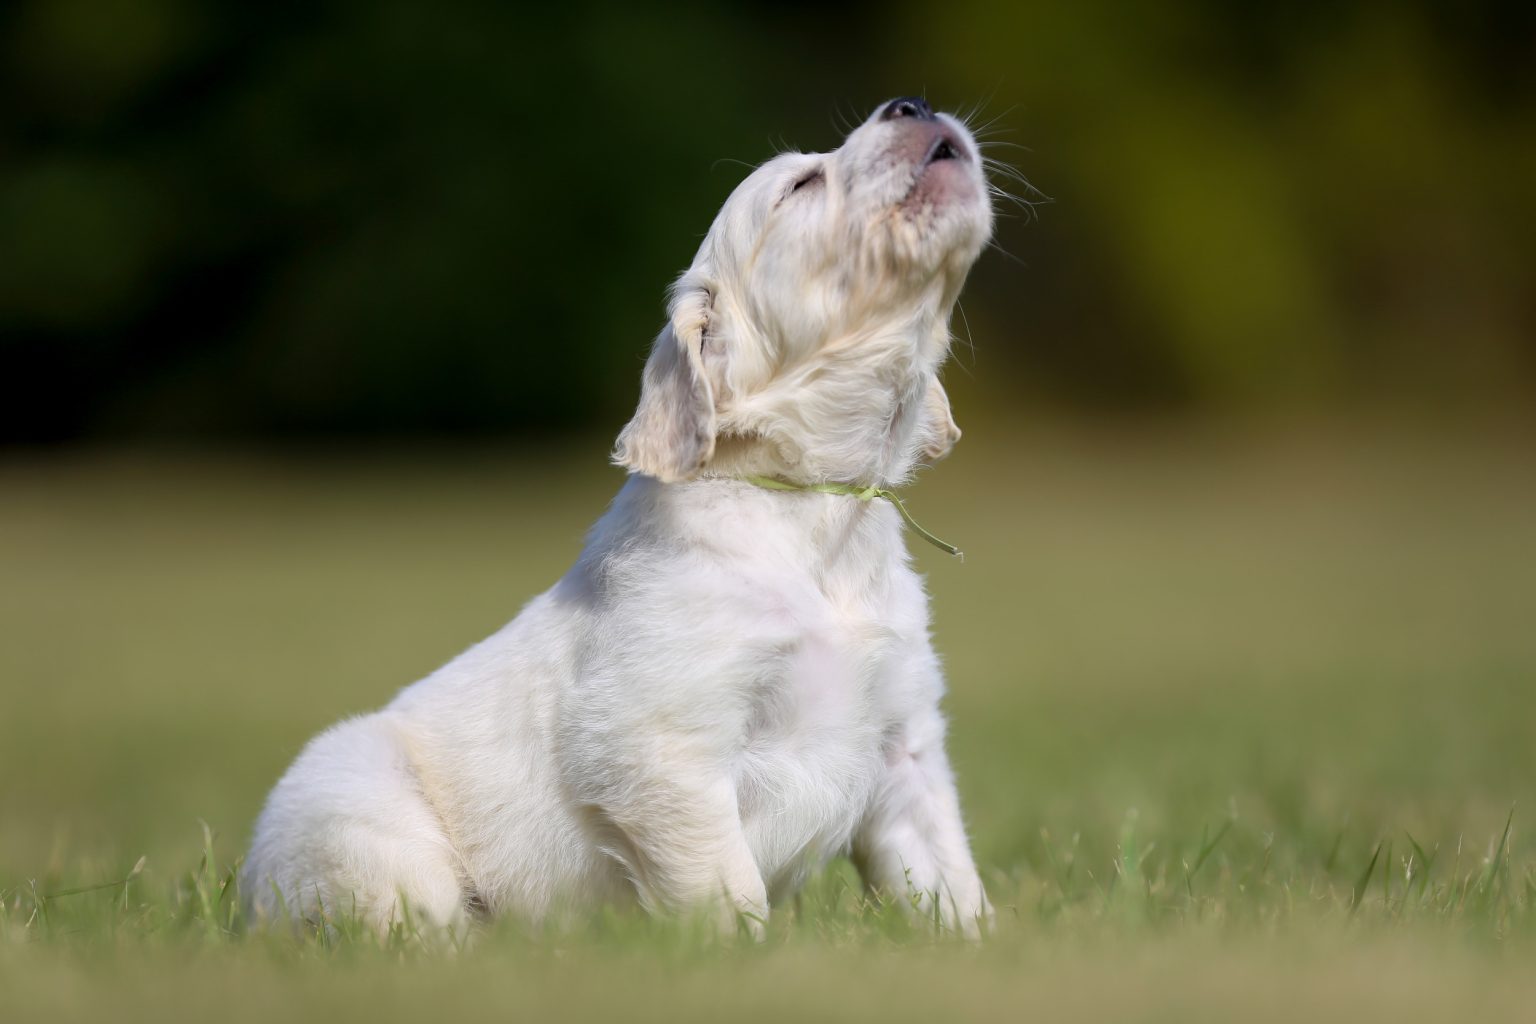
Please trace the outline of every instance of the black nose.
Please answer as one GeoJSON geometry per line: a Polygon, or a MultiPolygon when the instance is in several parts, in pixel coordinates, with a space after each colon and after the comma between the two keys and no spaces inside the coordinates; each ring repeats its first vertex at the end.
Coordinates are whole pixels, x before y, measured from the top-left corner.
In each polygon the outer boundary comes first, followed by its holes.
{"type": "Polygon", "coordinates": [[[880,114],[880,120],[885,121],[901,118],[914,118],[919,120],[930,121],[935,119],[934,112],[926,100],[920,97],[902,97],[890,101],[883,109],[880,114]]]}

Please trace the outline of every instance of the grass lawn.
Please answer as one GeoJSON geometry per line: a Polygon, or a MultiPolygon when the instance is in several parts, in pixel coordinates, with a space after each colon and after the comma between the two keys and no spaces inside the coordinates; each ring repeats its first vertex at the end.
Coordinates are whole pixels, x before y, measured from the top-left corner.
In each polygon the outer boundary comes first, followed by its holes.
{"type": "Polygon", "coordinates": [[[917,543],[950,676],[951,745],[976,852],[999,912],[997,935],[977,949],[936,941],[892,909],[867,906],[847,865],[836,864],[793,905],[779,908],[763,945],[713,943],[685,924],[610,916],[574,933],[542,935],[505,923],[450,957],[404,942],[304,942],[240,934],[224,884],[266,790],[308,737],[340,716],[369,708],[498,626],[563,571],[618,481],[599,439],[531,451],[10,456],[0,473],[0,1020],[271,1019],[489,1014],[504,1019],[1181,1019],[1536,1019],[1536,714],[1536,447],[1529,426],[1443,432],[1355,424],[1074,431],[1033,424],[971,422],[956,455],[908,491],[919,521],[968,552],[963,564],[917,543]]]}

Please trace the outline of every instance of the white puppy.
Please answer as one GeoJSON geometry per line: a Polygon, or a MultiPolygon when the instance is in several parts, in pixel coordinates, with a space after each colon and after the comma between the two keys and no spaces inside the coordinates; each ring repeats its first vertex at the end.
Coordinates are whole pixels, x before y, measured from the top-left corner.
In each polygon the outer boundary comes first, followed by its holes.
{"type": "Polygon", "coordinates": [[[991,209],[976,143],[960,123],[912,97],[885,104],[832,154],[783,154],[754,171],[727,200],[691,266],[672,289],[669,323],[653,345],[636,414],[619,436],[614,459],[632,472],[571,571],[502,630],[402,692],[384,710],[341,723],[312,741],[274,789],[257,823],[242,885],[255,920],[357,913],[381,929],[402,912],[453,929],[474,909],[542,919],[635,899],[650,911],[706,910],[729,928],[761,917],[831,856],[850,851],[868,884],[970,935],[989,911],[965,835],[943,740],[941,667],[930,645],[927,599],[904,546],[903,523],[891,502],[799,488],[828,482],[885,487],[906,480],[919,460],[941,457],[959,436],[937,373],[949,349],[949,316],[966,274],[991,233],[991,209]]]}

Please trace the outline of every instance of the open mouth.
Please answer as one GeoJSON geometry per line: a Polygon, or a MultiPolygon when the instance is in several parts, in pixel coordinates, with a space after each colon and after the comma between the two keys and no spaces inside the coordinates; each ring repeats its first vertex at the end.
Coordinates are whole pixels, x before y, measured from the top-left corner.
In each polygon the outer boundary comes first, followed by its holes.
{"type": "Polygon", "coordinates": [[[945,134],[940,134],[931,145],[924,160],[924,167],[937,162],[947,160],[964,160],[964,152],[945,134]]]}
{"type": "Polygon", "coordinates": [[[966,192],[961,180],[968,176],[961,169],[973,159],[964,139],[948,126],[940,124],[929,139],[920,159],[912,168],[911,182],[900,201],[902,208],[913,209],[919,207],[945,205],[966,192]],[[938,165],[954,163],[957,169],[942,173],[937,170],[938,165]]]}

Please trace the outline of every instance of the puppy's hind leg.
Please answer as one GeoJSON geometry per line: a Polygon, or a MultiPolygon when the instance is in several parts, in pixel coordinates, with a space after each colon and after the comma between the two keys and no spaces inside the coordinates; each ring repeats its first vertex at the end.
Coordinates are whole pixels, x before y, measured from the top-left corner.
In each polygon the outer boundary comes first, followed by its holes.
{"type": "Polygon", "coordinates": [[[377,714],[342,723],[313,740],[274,789],[259,820],[241,881],[252,920],[263,925],[284,916],[330,929],[354,919],[381,937],[400,924],[433,934],[461,935],[467,924],[467,899],[457,856],[439,818],[423,794],[401,733],[389,716],[377,714]]]}

